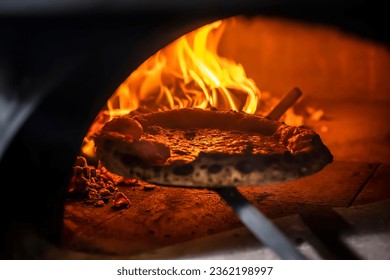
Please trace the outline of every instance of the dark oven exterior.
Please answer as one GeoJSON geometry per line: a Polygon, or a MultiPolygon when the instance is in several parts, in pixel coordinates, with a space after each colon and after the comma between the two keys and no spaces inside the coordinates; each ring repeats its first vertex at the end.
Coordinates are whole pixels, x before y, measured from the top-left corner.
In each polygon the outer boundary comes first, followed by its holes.
{"type": "Polygon", "coordinates": [[[381,4],[370,1],[338,1],[336,5],[323,1],[269,1],[242,0],[238,1],[119,1],[25,1],[20,6],[12,1],[2,1],[0,7],[0,169],[3,200],[0,204],[1,229],[0,234],[0,257],[5,258],[46,258],[43,246],[46,242],[56,244],[60,243],[64,199],[75,158],[79,152],[82,140],[94,118],[119,84],[143,61],[162,47],[185,33],[214,20],[236,15],[265,15],[283,17],[312,22],[322,22],[373,40],[387,43],[388,39],[381,4]]]}

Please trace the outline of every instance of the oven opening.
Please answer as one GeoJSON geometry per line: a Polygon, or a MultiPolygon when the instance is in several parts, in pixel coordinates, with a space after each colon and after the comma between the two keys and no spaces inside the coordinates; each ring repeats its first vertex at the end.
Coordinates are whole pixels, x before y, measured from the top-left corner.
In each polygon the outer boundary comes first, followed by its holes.
{"type": "MultiPolygon", "coordinates": [[[[221,258],[232,256],[244,248],[261,248],[261,244],[248,242],[254,238],[243,228],[243,224],[215,191],[209,188],[188,188],[177,186],[164,186],[147,181],[117,174],[100,162],[96,155],[95,136],[109,123],[124,116],[138,117],[143,115],[184,109],[223,112],[233,111],[242,114],[266,117],[287,125],[307,128],[317,133],[335,158],[317,172],[293,180],[247,187],[243,185],[236,187],[252,204],[276,222],[298,248],[310,258],[372,258],[374,249],[358,245],[358,239],[363,238],[376,249],[382,243],[370,241],[369,235],[375,232],[388,232],[389,228],[380,221],[367,232],[368,222],[374,216],[386,220],[390,194],[387,184],[389,179],[390,127],[387,118],[390,86],[387,75],[390,68],[390,55],[387,47],[324,25],[316,25],[274,17],[256,16],[251,17],[235,16],[210,23],[182,36],[147,59],[118,87],[97,116],[86,135],[74,164],[64,214],[63,248],[78,252],[113,257],[124,256],[132,258],[166,258],[189,257],[179,249],[184,247],[188,252],[203,257],[215,254],[221,258]],[[326,228],[333,228],[336,234],[327,232],[326,228]],[[352,225],[357,229],[351,232],[352,225]]],[[[133,124],[112,124],[113,131],[133,135],[138,133],[133,124]]],[[[255,251],[266,259],[275,257],[272,253],[255,251]]],[[[218,145],[227,148],[231,143],[222,139],[218,145]]],[[[186,131],[186,138],[196,139],[192,131],[186,131]]],[[[378,254],[387,255],[380,248],[378,254]]]]}

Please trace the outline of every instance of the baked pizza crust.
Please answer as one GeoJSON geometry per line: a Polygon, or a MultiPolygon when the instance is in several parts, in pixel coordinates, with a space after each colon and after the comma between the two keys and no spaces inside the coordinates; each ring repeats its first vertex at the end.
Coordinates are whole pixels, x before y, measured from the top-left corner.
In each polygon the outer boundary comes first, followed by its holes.
{"type": "Polygon", "coordinates": [[[222,111],[185,108],[134,116],[129,115],[117,118],[107,123],[100,132],[95,135],[96,153],[102,165],[112,172],[127,177],[136,178],[160,185],[194,187],[257,186],[296,179],[319,171],[332,161],[333,157],[329,150],[323,143],[319,135],[308,128],[291,126],[259,116],[233,111],[222,111]]]}

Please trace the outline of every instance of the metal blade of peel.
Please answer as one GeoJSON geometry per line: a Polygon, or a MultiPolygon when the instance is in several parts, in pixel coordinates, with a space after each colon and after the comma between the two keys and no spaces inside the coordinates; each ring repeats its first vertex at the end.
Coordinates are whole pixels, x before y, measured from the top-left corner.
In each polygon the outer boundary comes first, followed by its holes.
{"type": "MultiPolygon", "coordinates": [[[[214,189],[234,211],[243,223],[252,233],[260,241],[274,251],[277,255],[283,259],[291,259],[302,260],[307,258],[298,251],[277,227],[262,213],[243,197],[241,193],[234,187],[214,189]]],[[[279,101],[279,102],[271,111],[267,116],[268,119],[277,120],[297,101],[302,94],[301,90],[299,88],[295,87],[279,101]]]]}
{"type": "Polygon", "coordinates": [[[252,233],[258,240],[271,249],[282,259],[291,260],[303,260],[307,258],[296,249],[285,235],[261,212],[256,208],[238,191],[236,187],[229,187],[225,188],[218,188],[214,189],[234,211],[242,222],[252,233]]]}

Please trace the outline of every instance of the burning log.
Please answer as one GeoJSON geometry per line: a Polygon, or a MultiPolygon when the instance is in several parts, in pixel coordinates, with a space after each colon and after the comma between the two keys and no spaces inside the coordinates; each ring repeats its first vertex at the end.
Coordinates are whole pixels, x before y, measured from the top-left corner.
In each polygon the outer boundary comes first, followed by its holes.
{"type": "Polygon", "coordinates": [[[284,96],[268,115],[267,118],[271,119],[272,120],[278,120],[290,107],[294,105],[297,100],[299,99],[302,94],[301,90],[295,86],[288,94],[284,96]]]}

